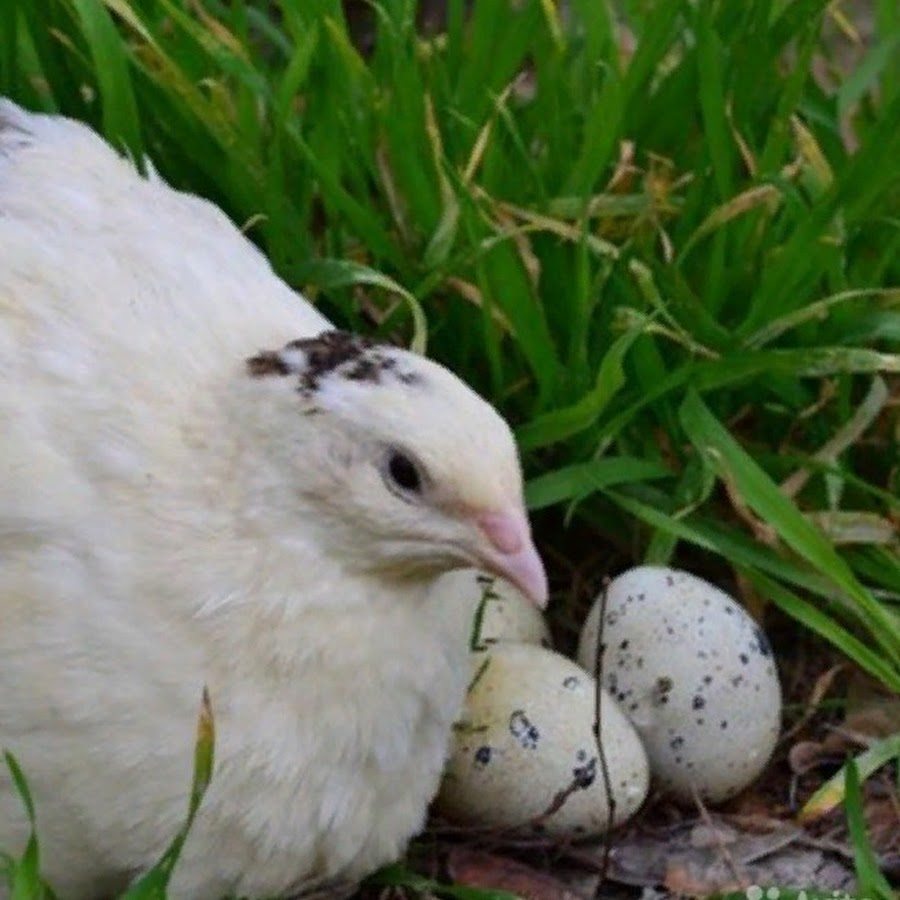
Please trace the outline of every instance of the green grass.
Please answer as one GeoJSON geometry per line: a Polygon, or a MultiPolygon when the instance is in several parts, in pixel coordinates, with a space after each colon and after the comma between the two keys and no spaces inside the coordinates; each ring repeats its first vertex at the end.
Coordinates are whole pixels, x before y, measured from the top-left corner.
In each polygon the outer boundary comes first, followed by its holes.
{"type": "Polygon", "coordinates": [[[85,118],[137,156],[147,152],[169,180],[215,199],[243,224],[288,280],[310,292],[341,325],[409,336],[463,374],[517,423],[533,507],[574,508],[611,543],[658,563],[678,559],[679,543],[692,543],[718,556],[896,690],[900,687],[900,564],[892,531],[898,517],[898,444],[884,377],[900,373],[900,90],[896,60],[900,18],[890,2],[878,3],[878,33],[864,61],[829,94],[811,76],[811,60],[829,56],[820,36],[825,2],[648,2],[627,4],[618,23],[603,4],[576,1],[565,24],[551,3],[524,2],[506,16],[484,3],[465,24],[460,3],[451,1],[447,34],[419,39],[410,2],[377,4],[377,43],[369,60],[355,52],[338,2],[238,3],[117,0],[7,0],[18,13],[2,21],[2,89],[27,104],[85,118]],[[881,400],[854,441],[828,452],[864,394],[881,386],[881,400]],[[795,496],[785,498],[778,482],[805,470],[811,473],[795,496]],[[830,543],[860,521],[871,526],[852,543],[834,548],[830,543]],[[772,532],[767,546],[746,525],[755,517],[772,532]],[[859,145],[851,154],[842,138],[842,120],[859,145]],[[874,645],[869,655],[852,642],[855,633],[874,645]],[[624,53],[623,27],[633,35],[634,53],[624,53]],[[526,66],[532,83],[515,82],[526,66]]]}
{"type": "Polygon", "coordinates": [[[827,9],[822,1],[737,3],[686,0],[624,3],[620,20],[594,0],[573,3],[569,22],[549,2],[524,2],[500,16],[494,3],[479,4],[467,23],[460,2],[450,2],[447,33],[424,39],[415,31],[413,4],[397,0],[376,4],[376,50],[366,59],[353,48],[339,3],[330,0],[191,4],[167,0],[5,0],[16,12],[0,23],[2,90],[32,107],[56,110],[88,120],[134,155],[149,154],[166,178],[220,202],[268,254],[278,271],[344,326],[408,339],[450,365],[495,402],[516,426],[528,476],[528,500],[550,532],[562,514],[583,520],[621,557],[676,564],[685,545],[701,548],[707,571],[726,582],[732,571],[894,689],[900,689],[900,561],[894,532],[900,507],[895,376],[900,372],[900,80],[900,16],[892,2],[878,2],[876,37],[861,64],[826,92],[811,74],[814,61],[827,70],[830,50],[820,37],[827,9]]]}
{"type": "Polygon", "coordinates": [[[17,761],[8,751],[3,751],[4,763],[10,774],[14,786],[20,797],[30,825],[30,833],[24,850],[19,858],[15,858],[0,847],[0,884],[6,884],[10,900],[54,900],[55,895],[52,890],[43,880],[40,873],[40,848],[37,834],[34,804],[26,779],[17,761]]]}
{"type": "Polygon", "coordinates": [[[740,582],[827,640],[891,689],[900,691],[900,423],[900,14],[895,0],[875,0],[875,35],[858,66],[841,75],[821,32],[829,11],[825,0],[621,0],[619,17],[597,0],[573,0],[566,21],[552,2],[522,0],[498,15],[500,1],[477,3],[468,22],[460,0],[450,0],[447,32],[422,38],[407,0],[375,3],[376,49],[366,58],[355,50],[337,0],[40,0],[3,0],[0,18],[0,90],[22,103],[83,118],[138,158],[147,153],[167,180],[217,201],[267,253],[277,270],[342,326],[408,341],[451,366],[493,401],[516,426],[540,539],[566,548],[558,524],[575,519],[610,559],[698,565],[719,583],[740,582]],[[829,72],[828,91],[811,73],[829,72]]]}

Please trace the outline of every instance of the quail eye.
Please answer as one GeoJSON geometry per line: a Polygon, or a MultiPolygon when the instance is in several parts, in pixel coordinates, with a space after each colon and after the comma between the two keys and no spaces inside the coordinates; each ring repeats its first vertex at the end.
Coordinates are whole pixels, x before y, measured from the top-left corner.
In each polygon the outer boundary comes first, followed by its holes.
{"type": "Polygon", "coordinates": [[[416,463],[405,454],[396,450],[390,450],[387,455],[386,466],[386,476],[393,488],[407,494],[417,494],[421,492],[422,486],[422,477],[416,463]]]}

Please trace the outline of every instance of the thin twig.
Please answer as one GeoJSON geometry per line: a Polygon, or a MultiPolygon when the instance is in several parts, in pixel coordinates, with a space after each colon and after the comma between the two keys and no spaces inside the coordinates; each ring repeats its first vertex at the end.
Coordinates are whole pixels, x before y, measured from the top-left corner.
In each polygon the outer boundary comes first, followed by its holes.
{"type": "Polygon", "coordinates": [[[595,653],[596,653],[594,670],[595,684],[595,716],[592,728],[598,753],[601,774],[608,807],[606,828],[603,838],[603,851],[600,868],[600,876],[594,897],[599,897],[600,888],[607,879],[611,854],[611,841],[610,836],[615,816],[615,803],[608,763],[603,745],[602,736],[603,658],[605,652],[604,633],[608,595],[609,579],[604,579],[599,600],[599,613],[595,653]]]}

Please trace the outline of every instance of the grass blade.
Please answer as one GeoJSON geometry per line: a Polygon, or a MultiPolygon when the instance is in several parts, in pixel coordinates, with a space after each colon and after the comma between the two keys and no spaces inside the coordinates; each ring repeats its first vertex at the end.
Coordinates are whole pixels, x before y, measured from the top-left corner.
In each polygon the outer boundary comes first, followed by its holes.
{"type": "Polygon", "coordinates": [[[127,148],[135,160],[143,159],[143,148],[137,108],[132,85],[129,60],[110,13],[100,0],[70,0],[76,12],[93,60],[99,86],[103,113],[103,129],[105,134],[115,145],[127,148]]]}
{"type": "MultiPolygon", "coordinates": [[[[851,842],[854,850],[854,861],[857,877],[858,888],[862,896],[876,900],[895,900],[896,893],[883,875],[868,838],[863,811],[863,801],[860,781],[861,771],[857,760],[850,759],[845,766],[846,797],[844,802],[851,842]]],[[[894,755],[900,754],[900,748],[894,746],[894,755]]]]}
{"type": "Polygon", "coordinates": [[[141,877],[122,895],[121,900],[166,900],[168,884],[208,787],[211,781],[214,767],[215,727],[208,690],[204,687],[198,720],[194,754],[194,765],[188,811],[186,820],[156,865],[141,877]]]}
{"type": "Polygon", "coordinates": [[[821,533],[799,511],[764,471],[741,447],[711,413],[696,392],[690,392],[680,408],[682,426],[698,452],[707,456],[712,466],[735,487],[746,504],[776,531],[780,538],[798,554],[831,579],[851,600],[855,611],[884,649],[892,665],[900,671],[900,637],[896,622],[858,582],[845,562],[821,533]]]}
{"type": "Polygon", "coordinates": [[[900,733],[873,741],[870,747],[847,764],[815,792],[804,805],[798,814],[798,821],[804,824],[816,821],[844,802],[854,803],[850,795],[853,789],[852,783],[855,777],[857,791],[859,778],[864,780],[892,760],[900,760],[900,733]]]}

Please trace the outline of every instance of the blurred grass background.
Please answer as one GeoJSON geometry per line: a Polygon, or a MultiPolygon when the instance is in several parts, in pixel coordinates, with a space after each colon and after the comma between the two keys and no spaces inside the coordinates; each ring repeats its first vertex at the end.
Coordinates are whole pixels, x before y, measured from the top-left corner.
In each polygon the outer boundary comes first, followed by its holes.
{"type": "Polygon", "coordinates": [[[343,326],[410,342],[449,365],[493,401],[517,428],[539,540],[552,564],[560,625],[577,625],[570,598],[600,577],[640,561],[681,564],[738,591],[755,613],[772,603],[833,644],[892,690],[900,690],[900,423],[900,6],[893,0],[868,3],[865,41],[851,7],[822,0],[625,0],[621,2],[529,0],[448,1],[438,20],[409,0],[343,4],[327,0],[0,0],[0,89],[23,105],[83,118],[140,160],[145,154],[168,181],[218,202],[268,255],[277,271],[343,326]]]}

